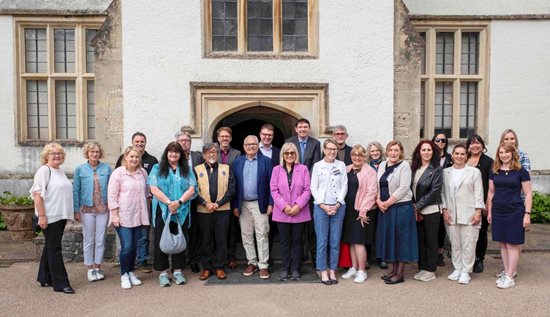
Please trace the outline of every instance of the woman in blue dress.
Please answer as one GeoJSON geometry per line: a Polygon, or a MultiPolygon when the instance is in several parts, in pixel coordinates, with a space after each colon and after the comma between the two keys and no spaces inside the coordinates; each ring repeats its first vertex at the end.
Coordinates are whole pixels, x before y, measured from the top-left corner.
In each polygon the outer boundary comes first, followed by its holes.
{"type": "Polygon", "coordinates": [[[489,176],[489,190],[487,202],[488,222],[492,224],[492,240],[500,242],[500,247],[505,273],[496,281],[498,288],[509,288],[515,286],[514,275],[517,269],[520,253],[520,245],[524,243],[525,235],[525,229],[530,223],[530,217],[532,202],[531,182],[529,174],[525,168],[521,166],[517,150],[513,144],[502,143],[498,148],[493,168],[489,176]],[[525,200],[522,199],[522,190],[525,196],[525,200]]]}

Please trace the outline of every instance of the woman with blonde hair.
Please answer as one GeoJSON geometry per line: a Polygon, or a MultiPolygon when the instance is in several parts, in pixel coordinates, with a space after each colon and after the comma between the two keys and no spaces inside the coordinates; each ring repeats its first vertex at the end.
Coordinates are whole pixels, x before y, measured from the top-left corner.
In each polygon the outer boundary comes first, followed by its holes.
{"type": "Polygon", "coordinates": [[[504,143],[508,143],[513,144],[517,151],[519,162],[522,166],[523,167],[529,172],[531,171],[531,163],[528,155],[524,152],[519,149],[519,143],[517,135],[515,131],[511,129],[505,129],[501,135],[500,142],[500,144],[504,143]]]}
{"type": "Polygon", "coordinates": [[[99,161],[103,156],[103,150],[100,144],[96,142],[89,142],[83,146],[83,153],[88,162],[77,166],[74,173],[73,186],[73,198],[75,217],[82,224],[84,264],[88,267],[87,274],[88,281],[92,282],[104,279],[104,274],[100,267],[103,261],[105,236],[109,216],[107,204],[107,189],[112,169],[108,164],[99,161]]]}
{"type": "Polygon", "coordinates": [[[514,276],[517,269],[520,253],[520,245],[524,243],[525,235],[525,228],[530,225],[530,217],[532,202],[531,180],[528,171],[520,165],[518,151],[514,145],[507,143],[503,143],[498,147],[494,164],[489,177],[489,190],[487,202],[488,220],[492,225],[492,240],[500,242],[501,255],[505,271],[497,281],[497,288],[509,288],[515,286],[514,276]],[[525,199],[521,199],[524,192],[525,199]]]}
{"type": "Polygon", "coordinates": [[[53,287],[54,291],[69,294],[75,293],[70,284],[63,260],[61,243],[67,220],[74,220],[73,205],[72,185],[61,167],[65,159],[65,151],[59,143],[49,143],[44,148],[41,154],[41,166],[34,175],[34,181],[30,191],[35,204],[35,212],[38,217],[38,224],[42,229],[46,240],[40,261],[37,280],[42,287],[48,285],[53,287]]]}

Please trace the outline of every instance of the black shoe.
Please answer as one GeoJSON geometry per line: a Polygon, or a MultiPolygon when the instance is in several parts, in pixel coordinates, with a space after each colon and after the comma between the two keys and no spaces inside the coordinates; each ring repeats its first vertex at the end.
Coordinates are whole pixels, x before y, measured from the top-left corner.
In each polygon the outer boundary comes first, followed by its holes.
{"type": "Polygon", "coordinates": [[[337,278],[335,279],[330,279],[330,282],[333,284],[338,284],[338,279],[337,278]]]}
{"type": "Polygon", "coordinates": [[[404,282],[404,277],[403,275],[400,279],[396,280],[394,280],[388,279],[384,281],[386,284],[390,285],[402,283],[404,282]]]}
{"type": "Polygon", "coordinates": [[[291,280],[293,281],[297,281],[301,279],[301,273],[298,271],[293,271],[290,277],[291,280]]]}
{"type": "Polygon", "coordinates": [[[484,269],[484,264],[482,259],[476,259],[475,264],[474,262],[473,272],[476,273],[482,273],[484,269]]]}
{"type": "Polygon", "coordinates": [[[382,274],[381,279],[385,281],[387,280],[389,280],[394,276],[393,274],[389,274],[387,275],[383,275],[382,274]]]}
{"type": "Polygon", "coordinates": [[[66,294],[75,294],[74,288],[73,290],[70,286],[68,287],[66,287],[61,290],[54,290],[57,292],[62,292],[66,294]]]}
{"type": "Polygon", "coordinates": [[[388,265],[385,261],[381,261],[379,264],[380,269],[388,269],[388,265]]]}
{"type": "Polygon", "coordinates": [[[43,287],[52,287],[52,284],[49,282],[40,282],[40,286],[43,287]]]}
{"type": "Polygon", "coordinates": [[[270,257],[268,261],[267,260],[268,267],[272,267],[274,264],[274,262],[270,257]]]}
{"type": "Polygon", "coordinates": [[[191,271],[194,273],[199,273],[200,271],[200,269],[197,263],[193,263],[189,266],[191,267],[191,271]]]}
{"type": "Polygon", "coordinates": [[[285,281],[289,279],[290,277],[290,276],[289,272],[283,269],[280,273],[279,276],[279,281],[285,281]]]}
{"type": "Polygon", "coordinates": [[[328,280],[322,280],[321,278],[321,282],[325,285],[329,286],[333,284],[332,283],[330,279],[328,280]]]}
{"type": "Polygon", "coordinates": [[[438,257],[437,266],[445,266],[445,263],[443,254],[438,254],[438,257]]]}

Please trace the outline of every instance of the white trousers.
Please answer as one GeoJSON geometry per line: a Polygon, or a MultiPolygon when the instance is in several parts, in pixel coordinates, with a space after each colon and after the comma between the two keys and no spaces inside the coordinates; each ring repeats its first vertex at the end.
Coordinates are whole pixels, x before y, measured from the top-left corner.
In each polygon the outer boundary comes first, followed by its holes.
{"type": "Polygon", "coordinates": [[[103,262],[105,246],[105,238],[109,214],[108,212],[100,213],[86,213],[80,212],[80,221],[82,225],[83,242],[84,264],[90,266],[93,264],[100,264],[103,262]]]}
{"type": "Polygon", "coordinates": [[[240,224],[243,247],[244,247],[248,263],[258,266],[261,269],[268,269],[269,251],[269,232],[270,228],[268,215],[260,213],[259,207],[257,201],[242,201],[242,210],[240,210],[239,222],[240,224]],[[258,252],[256,256],[256,249],[254,243],[254,234],[255,234],[258,252]]]}
{"type": "Polygon", "coordinates": [[[475,226],[458,224],[447,226],[447,233],[451,242],[452,254],[452,260],[454,268],[464,273],[471,273],[472,271],[475,260],[475,251],[480,229],[475,226]]]}

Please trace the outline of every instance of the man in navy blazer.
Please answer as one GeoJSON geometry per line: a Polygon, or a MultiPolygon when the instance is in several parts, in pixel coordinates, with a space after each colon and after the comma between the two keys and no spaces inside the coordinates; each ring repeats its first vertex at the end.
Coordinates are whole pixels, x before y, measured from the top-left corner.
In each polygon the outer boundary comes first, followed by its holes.
{"type": "Polygon", "coordinates": [[[274,136],[274,126],[269,123],[265,123],[260,130],[260,152],[265,156],[271,159],[273,168],[274,167],[280,164],[280,149],[277,147],[272,145],[273,140],[274,136]]]}
{"type": "Polygon", "coordinates": [[[248,262],[248,266],[242,274],[246,276],[250,276],[260,269],[260,278],[267,280],[270,276],[268,269],[269,251],[268,235],[269,237],[269,216],[272,211],[273,202],[270,192],[270,179],[272,167],[272,163],[270,159],[259,153],[259,142],[257,137],[253,135],[248,135],[244,141],[244,148],[246,155],[239,156],[233,163],[232,170],[236,183],[236,193],[231,204],[234,215],[239,217],[242,241],[248,262]],[[258,252],[256,252],[254,241],[254,234],[256,238],[258,252]]]}

